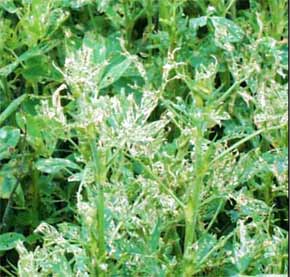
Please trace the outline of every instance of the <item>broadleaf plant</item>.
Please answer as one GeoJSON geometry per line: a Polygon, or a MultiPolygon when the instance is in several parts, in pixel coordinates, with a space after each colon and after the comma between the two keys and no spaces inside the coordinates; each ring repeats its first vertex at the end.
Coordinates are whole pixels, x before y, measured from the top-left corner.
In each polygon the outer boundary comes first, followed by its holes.
{"type": "Polygon", "coordinates": [[[288,272],[288,68],[288,1],[237,0],[233,1],[199,0],[129,0],[74,0],[48,1],[32,0],[0,1],[0,261],[0,276],[58,276],[243,276],[286,276],[288,272]]]}

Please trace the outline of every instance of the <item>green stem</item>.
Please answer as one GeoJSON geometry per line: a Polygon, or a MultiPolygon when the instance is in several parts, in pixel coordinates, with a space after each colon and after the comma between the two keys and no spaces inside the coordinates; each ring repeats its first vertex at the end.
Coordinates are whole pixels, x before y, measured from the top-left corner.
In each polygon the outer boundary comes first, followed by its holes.
{"type": "Polygon", "coordinates": [[[231,10],[231,15],[233,19],[236,18],[236,13],[237,13],[236,9],[236,5],[234,4],[236,4],[236,0],[232,0],[227,7],[225,13],[224,12],[224,17],[226,16],[229,10],[231,10]]]}
{"type": "MultiPolygon", "coordinates": [[[[4,98],[3,102],[5,103],[9,103],[11,100],[11,96],[12,98],[11,92],[9,88],[8,81],[7,83],[7,78],[1,77],[0,80],[0,87],[4,93],[5,100],[4,98]]],[[[0,106],[1,108],[1,104],[0,106]]]]}
{"type": "Polygon", "coordinates": [[[177,31],[176,14],[177,6],[175,2],[175,0],[172,9],[171,24],[172,24],[170,29],[170,33],[171,41],[170,46],[172,51],[176,48],[177,42],[177,31]]]}
{"type": "Polygon", "coordinates": [[[202,181],[203,178],[200,176],[195,180],[193,190],[186,205],[184,210],[185,216],[185,228],[184,255],[186,256],[189,252],[189,250],[192,245],[195,240],[196,242],[196,226],[200,201],[200,196],[203,182],[202,181]]]}
{"type": "Polygon", "coordinates": [[[153,30],[153,7],[152,0],[147,0],[146,11],[148,22],[148,26],[151,33],[153,30]]]}
{"type": "Polygon", "coordinates": [[[126,33],[125,32],[126,40],[126,47],[129,48],[130,48],[131,42],[131,38],[133,26],[132,22],[130,18],[129,8],[128,4],[128,0],[123,0],[124,12],[125,27],[126,33]]]}
{"type": "Polygon", "coordinates": [[[234,144],[230,147],[224,151],[214,159],[211,161],[211,165],[212,164],[224,157],[226,155],[233,151],[233,150],[237,148],[244,143],[249,140],[250,140],[256,136],[266,131],[270,131],[279,129],[285,126],[288,126],[285,124],[280,124],[282,125],[275,126],[268,128],[264,128],[257,131],[248,136],[234,144]]]}
{"type": "MultiPolygon", "coordinates": [[[[150,40],[150,34],[152,34],[154,29],[153,20],[153,5],[152,0],[147,0],[146,9],[146,13],[148,21],[148,43],[149,45],[151,41],[150,40]]],[[[152,56],[152,50],[150,47],[149,52],[150,56],[152,56]]]]}
{"type": "Polygon", "coordinates": [[[39,216],[40,198],[39,183],[39,172],[35,167],[33,164],[32,169],[32,201],[33,219],[33,225],[37,226],[39,222],[39,216]]]}
{"type": "Polygon", "coordinates": [[[7,223],[10,213],[12,206],[13,198],[15,191],[16,191],[19,184],[18,180],[17,182],[14,186],[10,195],[3,215],[2,220],[0,227],[0,233],[3,233],[7,231],[7,223]]]}
{"type": "Polygon", "coordinates": [[[272,174],[270,173],[266,173],[264,177],[264,182],[265,186],[264,193],[264,198],[267,205],[270,206],[272,205],[272,174]]]}
{"type": "Polygon", "coordinates": [[[0,127],[6,119],[12,114],[15,112],[22,102],[26,99],[27,95],[25,94],[24,94],[14,100],[9,105],[0,115],[0,127]]]}
{"type": "MultiPolygon", "coordinates": [[[[98,248],[97,255],[99,258],[99,262],[101,263],[104,261],[106,252],[105,235],[105,228],[104,209],[105,205],[103,187],[105,179],[106,173],[105,175],[105,170],[102,165],[102,161],[94,139],[90,141],[90,146],[92,154],[93,162],[94,162],[95,178],[96,184],[98,188],[97,205],[97,224],[98,240],[98,244],[97,242],[98,248]]],[[[101,276],[105,273],[100,270],[99,271],[99,275],[97,276],[101,276]]]]}
{"type": "Polygon", "coordinates": [[[189,262],[189,255],[192,251],[191,252],[191,247],[196,240],[196,230],[198,215],[200,204],[200,196],[202,191],[203,183],[203,179],[206,172],[207,164],[206,160],[202,154],[201,143],[202,137],[201,131],[199,131],[196,140],[196,150],[195,154],[196,158],[195,163],[195,180],[190,188],[190,192],[189,199],[184,210],[185,222],[185,230],[184,253],[184,259],[185,263],[184,268],[184,276],[192,276],[192,273],[195,269],[195,261],[194,256],[191,257],[189,262]]]}
{"type": "MultiPolygon", "coordinates": [[[[209,250],[205,256],[200,260],[199,265],[202,265],[214,252],[223,247],[224,247],[225,243],[234,235],[234,232],[232,232],[225,237],[221,238],[217,244],[210,250],[209,250]]],[[[197,273],[197,271],[193,271],[195,272],[192,272],[192,276],[197,273]]]]}
{"type": "Polygon", "coordinates": [[[15,277],[15,275],[9,272],[5,267],[0,265],[0,271],[2,271],[7,274],[7,276],[15,277]]]}
{"type": "Polygon", "coordinates": [[[248,77],[246,77],[242,79],[234,82],[234,83],[220,98],[216,100],[214,104],[215,106],[216,107],[217,107],[222,104],[224,103],[224,102],[235,90],[242,82],[248,79],[248,77]]]}
{"type": "Polygon", "coordinates": [[[99,29],[98,28],[98,27],[93,14],[91,5],[88,5],[87,8],[89,16],[89,17],[92,23],[95,30],[99,29]]]}
{"type": "Polygon", "coordinates": [[[211,228],[213,224],[216,220],[217,217],[220,212],[221,208],[222,208],[224,203],[224,199],[223,198],[220,202],[218,207],[215,213],[210,222],[205,231],[207,233],[211,228]]]}

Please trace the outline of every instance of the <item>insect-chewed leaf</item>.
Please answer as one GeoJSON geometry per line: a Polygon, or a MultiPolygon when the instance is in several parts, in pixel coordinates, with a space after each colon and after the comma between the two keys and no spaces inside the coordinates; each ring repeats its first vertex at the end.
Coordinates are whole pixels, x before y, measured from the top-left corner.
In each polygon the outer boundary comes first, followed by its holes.
{"type": "Polygon", "coordinates": [[[119,79],[123,75],[130,65],[131,64],[131,60],[129,59],[125,59],[125,60],[118,64],[111,67],[111,69],[107,72],[103,78],[100,83],[100,89],[106,88],[107,87],[119,79]]]}
{"type": "MultiPolygon", "coordinates": [[[[89,0],[81,0],[83,1],[75,0],[61,0],[57,2],[63,7],[69,7],[73,9],[79,9],[84,6],[89,4],[89,3],[94,1],[89,0]]],[[[96,2],[98,2],[97,0],[96,2]]]]}
{"type": "Polygon", "coordinates": [[[66,19],[68,16],[68,12],[64,12],[64,11],[60,9],[56,9],[52,11],[48,20],[47,34],[50,35],[56,31],[66,19]]]}
{"type": "Polygon", "coordinates": [[[191,19],[190,18],[189,25],[189,26],[195,30],[196,30],[200,27],[204,27],[207,23],[207,21],[208,17],[204,16],[202,16],[197,18],[191,19]]]}
{"type": "Polygon", "coordinates": [[[227,46],[232,43],[239,42],[243,39],[244,35],[244,33],[242,29],[236,24],[232,21],[228,19],[221,17],[214,16],[210,18],[213,25],[215,29],[215,40],[218,46],[222,48],[226,49],[230,48],[227,46]]]}
{"type": "Polygon", "coordinates": [[[197,246],[196,256],[198,261],[202,260],[203,257],[213,248],[217,241],[217,240],[214,235],[208,234],[204,234],[197,242],[198,248],[197,246]]]}
{"type": "Polygon", "coordinates": [[[17,180],[13,175],[11,171],[0,171],[0,198],[3,199],[8,199],[10,196],[16,184],[17,180]]]}
{"type": "Polygon", "coordinates": [[[14,148],[17,144],[20,138],[20,133],[19,129],[8,126],[6,126],[0,129],[0,160],[9,158],[11,154],[11,152],[10,150],[14,148]]]}
{"type": "Polygon", "coordinates": [[[49,173],[51,174],[56,173],[62,170],[67,168],[74,169],[80,169],[78,165],[71,161],[66,159],[60,158],[50,158],[48,159],[39,159],[36,163],[36,168],[40,171],[45,173],[49,173]]]}
{"type": "Polygon", "coordinates": [[[0,237],[0,251],[4,251],[12,249],[16,247],[18,241],[22,241],[26,239],[25,238],[22,234],[13,232],[11,232],[9,233],[1,234],[0,237]]]}
{"type": "Polygon", "coordinates": [[[91,58],[93,63],[96,64],[101,64],[105,63],[107,51],[106,46],[106,39],[102,36],[100,35],[96,36],[95,34],[88,32],[87,32],[84,37],[83,42],[83,47],[87,47],[87,48],[92,50],[92,54],[93,53],[91,58]]]}

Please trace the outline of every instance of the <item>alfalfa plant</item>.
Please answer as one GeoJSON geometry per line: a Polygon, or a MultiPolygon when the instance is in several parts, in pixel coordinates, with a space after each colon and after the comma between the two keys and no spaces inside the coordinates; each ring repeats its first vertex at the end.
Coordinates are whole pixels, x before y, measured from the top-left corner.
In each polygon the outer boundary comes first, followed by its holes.
{"type": "Polygon", "coordinates": [[[1,13],[0,23],[4,33],[0,40],[0,126],[0,184],[1,224],[0,247],[2,258],[1,271],[10,276],[149,276],[226,276],[272,274],[284,274],[288,271],[287,256],[287,150],[287,49],[285,41],[287,19],[282,11],[285,1],[276,6],[270,1],[173,1],[169,4],[165,1],[42,1],[0,1],[1,13]],[[271,10],[275,25],[269,22],[271,10]]]}

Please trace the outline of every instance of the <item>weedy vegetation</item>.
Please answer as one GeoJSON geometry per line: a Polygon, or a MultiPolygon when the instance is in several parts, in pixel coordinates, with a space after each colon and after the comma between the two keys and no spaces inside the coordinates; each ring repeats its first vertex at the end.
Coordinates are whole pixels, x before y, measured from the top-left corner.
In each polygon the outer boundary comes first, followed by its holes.
{"type": "Polygon", "coordinates": [[[286,0],[70,0],[0,0],[0,238],[1,276],[35,277],[40,276],[68,277],[73,276],[185,276],[262,276],[267,273],[285,277],[288,272],[288,17],[288,4],[286,0]]]}

